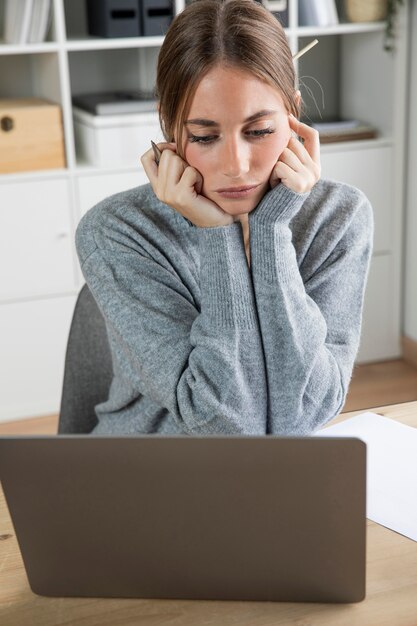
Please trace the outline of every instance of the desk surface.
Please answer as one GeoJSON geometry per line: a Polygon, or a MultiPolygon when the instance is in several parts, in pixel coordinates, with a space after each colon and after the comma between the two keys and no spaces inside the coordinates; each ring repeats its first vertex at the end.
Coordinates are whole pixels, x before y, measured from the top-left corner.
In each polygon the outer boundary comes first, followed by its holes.
{"type": "MultiPolygon", "coordinates": [[[[417,626],[417,543],[370,521],[367,522],[367,595],[365,600],[359,604],[344,605],[248,602],[106,599],[46,598],[34,595],[30,590],[3,494],[0,487],[0,624],[10,626],[40,625],[44,626],[79,625],[92,626],[197,626],[201,625],[208,626],[275,626],[292,624],[306,626],[417,626]]],[[[417,401],[385,407],[379,407],[371,410],[417,428],[417,401]]],[[[332,423],[345,419],[364,411],[356,411],[338,416],[332,423]]]]}

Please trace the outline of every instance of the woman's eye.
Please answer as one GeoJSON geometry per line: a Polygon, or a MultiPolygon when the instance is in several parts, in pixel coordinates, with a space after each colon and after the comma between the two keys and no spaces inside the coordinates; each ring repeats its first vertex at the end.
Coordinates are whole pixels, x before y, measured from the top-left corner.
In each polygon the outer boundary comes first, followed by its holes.
{"type": "MultiPolygon", "coordinates": [[[[205,136],[199,136],[190,134],[188,138],[191,143],[201,143],[206,145],[212,143],[219,137],[215,135],[205,136]]],[[[257,130],[247,131],[246,134],[254,138],[261,138],[267,135],[275,132],[275,130],[271,128],[261,129],[257,130]]]]}
{"type": "Polygon", "coordinates": [[[248,131],[248,134],[255,137],[262,137],[266,135],[271,134],[275,132],[273,129],[269,128],[265,129],[262,129],[258,130],[248,131]]]}
{"type": "Polygon", "coordinates": [[[218,137],[216,136],[202,136],[190,135],[189,137],[189,141],[193,143],[194,142],[199,143],[203,143],[205,144],[210,143],[218,137]]]}

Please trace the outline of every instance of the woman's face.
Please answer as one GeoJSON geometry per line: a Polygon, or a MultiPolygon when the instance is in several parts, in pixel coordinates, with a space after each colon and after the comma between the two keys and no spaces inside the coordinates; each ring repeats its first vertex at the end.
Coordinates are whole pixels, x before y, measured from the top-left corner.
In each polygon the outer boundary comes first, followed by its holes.
{"type": "Polygon", "coordinates": [[[201,80],[195,93],[185,125],[183,137],[186,162],[200,172],[203,178],[202,194],[213,201],[227,213],[233,215],[248,213],[256,207],[269,188],[269,178],[280,155],[287,145],[291,135],[288,119],[288,114],[279,91],[244,70],[217,66],[208,72],[201,80]],[[239,195],[229,196],[218,190],[256,186],[253,190],[239,195]]]}

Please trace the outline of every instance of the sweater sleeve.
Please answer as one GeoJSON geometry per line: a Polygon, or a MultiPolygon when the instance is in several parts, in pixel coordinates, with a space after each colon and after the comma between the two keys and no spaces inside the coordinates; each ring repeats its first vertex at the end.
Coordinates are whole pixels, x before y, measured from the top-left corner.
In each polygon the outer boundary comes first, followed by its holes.
{"type": "Polygon", "coordinates": [[[315,196],[314,189],[308,194],[298,194],[280,184],[269,192],[250,216],[251,267],[256,301],[266,362],[268,403],[267,433],[303,435],[310,433],[335,416],[343,407],[359,344],[364,293],[372,248],[373,223],[372,210],[364,194],[352,187],[341,185],[325,199],[315,196]],[[321,206],[320,225],[312,239],[306,264],[309,268],[304,281],[300,272],[289,224],[304,203],[303,211],[307,216],[304,229],[311,229],[321,206]]]}
{"type": "Polygon", "coordinates": [[[132,388],[132,397],[138,390],[171,414],[182,432],[201,434],[266,434],[266,384],[264,359],[250,273],[247,266],[240,224],[208,229],[198,229],[198,243],[201,260],[200,274],[201,302],[199,307],[174,267],[149,251],[149,240],[145,250],[135,229],[126,230],[126,224],[119,218],[104,226],[98,212],[92,210],[82,220],[77,230],[76,245],[84,276],[103,314],[108,329],[122,356],[125,383],[132,388]]]}

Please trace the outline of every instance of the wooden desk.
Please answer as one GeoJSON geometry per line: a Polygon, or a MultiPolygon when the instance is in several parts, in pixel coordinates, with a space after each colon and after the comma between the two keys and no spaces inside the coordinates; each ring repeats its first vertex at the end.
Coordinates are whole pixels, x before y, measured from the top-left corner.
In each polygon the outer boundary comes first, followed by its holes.
{"type": "MultiPolygon", "coordinates": [[[[243,602],[156,600],[52,598],[46,598],[34,595],[29,588],[20,554],[2,491],[0,489],[0,624],[6,626],[74,626],[78,624],[85,626],[200,626],[274,626],[294,624],[300,626],[417,626],[417,543],[381,526],[369,521],[367,527],[367,597],[362,603],[347,605],[243,602]]],[[[377,408],[373,411],[417,428],[417,401],[377,408]]],[[[361,412],[357,411],[338,416],[333,422],[340,421],[361,412]]]]}

